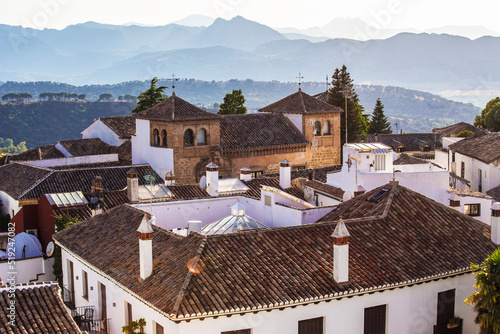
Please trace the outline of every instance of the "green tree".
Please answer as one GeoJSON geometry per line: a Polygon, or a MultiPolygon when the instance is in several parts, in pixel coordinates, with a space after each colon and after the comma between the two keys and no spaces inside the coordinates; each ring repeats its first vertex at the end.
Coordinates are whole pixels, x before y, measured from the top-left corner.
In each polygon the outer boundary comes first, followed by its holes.
{"type": "MultiPolygon", "coordinates": [[[[354,89],[353,82],[345,65],[343,65],[341,69],[336,68],[332,77],[332,87],[329,89],[327,101],[330,104],[345,110],[346,99],[345,97],[347,94],[347,126],[348,142],[357,142],[361,141],[366,133],[367,127],[366,120],[363,116],[364,107],[360,105],[358,96],[354,89]]],[[[345,144],[346,122],[346,117],[345,113],[341,113],[341,144],[345,144]]]]}
{"type": "Polygon", "coordinates": [[[79,95],[78,96],[78,100],[81,100],[82,101],[86,99],[86,94],[81,94],[79,95]]]}
{"type": "Polygon", "coordinates": [[[474,285],[476,290],[465,302],[473,306],[477,314],[475,322],[480,324],[480,334],[500,334],[500,248],[497,248],[494,252],[485,259],[481,265],[471,264],[472,270],[476,277],[476,281],[474,285]]]}
{"type": "Polygon", "coordinates": [[[150,87],[143,92],[141,92],[137,98],[137,106],[130,113],[134,114],[152,107],[158,103],[166,99],[163,95],[165,89],[169,88],[165,86],[156,87],[159,80],[156,76],[151,81],[150,87]]]}
{"type": "Polygon", "coordinates": [[[500,131],[500,97],[496,97],[488,102],[485,108],[482,110],[481,115],[476,115],[474,122],[474,126],[482,126],[482,127],[492,131],[500,131]]]}
{"type": "Polygon", "coordinates": [[[133,321],[131,320],[128,326],[123,326],[122,328],[122,332],[128,334],[144,334],[144,327],[146,326],[146,322],[144,318],[141,318],[137,321],[133,321]]]}
{"type": "Polygon", "coordinates": [[[100,101],[109,101],[112,97],[113,95],[109,93],[104,93],[100,95],[99,100],[100,101]]]}
{"type": "Polygon", "coordinates": [[[27,151],[26,143],[25,141],[21,142],[16,146],[14,144],[12,139],[8,138],[4,139],[0,137],[0,150],[5,153],[15,154],[16,153],[21,153],[27,151]]]}
{"type": "Polygon", "coordinates": [[[224,98],[222,104],[220,104],[218,114],[246,114],[247,109],[244,105],[245,101],[241,88],[237,90],[233,90],[232,93],[228,93],[224,98]]]}
{"type": "Polygon", "coordinates": [[[457,134],[457,137],[468,137],[474,134],[472,131],[467,130],[463,130],[457,134]]]}
{"type": "Polygon", "coordinates": [[[373,134],[392,134],[391,125],[384,113],[384,106],[379,98],[378,98],[371,117],[369,121],[368,133],[373,134]]]}
{"type": "MultiPolygon", "coordinates": [[[[63,279],[62,260],[61,251],[60,247],[56,247],[54,254],[53,273],[62,288],[63,285],[63,279]]],[[[72,218],[68,218],[60,215],[55,218],[54,223],[56,232],[62,231],[62,230],[79,222],[80,221],[78,217],[72,218]]]]}

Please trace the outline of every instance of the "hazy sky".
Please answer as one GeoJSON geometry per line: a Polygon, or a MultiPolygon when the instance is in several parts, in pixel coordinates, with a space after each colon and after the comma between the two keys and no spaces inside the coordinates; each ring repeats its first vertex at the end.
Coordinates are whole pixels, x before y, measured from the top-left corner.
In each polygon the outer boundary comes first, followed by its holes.
{"type": "Polygon", "coordinates": [[[453,0],[327,0],[155,0],[0,0],[0,24],[19,25],[40,28],[63,28],[67,25],[89,21],[96,21],[101,23],[120,24],[133,22],[150,25],[163,25],[193,14],[199,14],[215,17],[230,18],[237,15],[274,27],[288,27],[305,28],[324,25],[336,17],[359,17],[368,22],[374,23],[385,28],[413,28],[422,29],[448,25],[482,25],[500,33],[500,22],[498,15],[500,8],[500,0],[477,0],[473,1],[453,0]]]}

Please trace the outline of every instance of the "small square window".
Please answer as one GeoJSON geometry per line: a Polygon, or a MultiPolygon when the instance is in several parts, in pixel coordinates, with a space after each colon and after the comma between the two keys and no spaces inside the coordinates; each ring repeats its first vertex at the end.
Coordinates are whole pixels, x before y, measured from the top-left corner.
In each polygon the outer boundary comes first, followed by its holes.
{"type": "Polygon", "coordinates": [[[464,207],[464,213],[470,216],[480,216],[481,214],[480,204],[465,204],[464,207]]]}
{"type": "Polygon", "coordinates": [[[304,320],[299,321],[298,326],[298,333],[301,334],[323,334],[324,332],[323,326],[324,324],[324,319],[323,317],[319,317],[317,318],[316,318],[304,320]]]}
{"type": "Polygon", "coordinates": [[[271,196],[265,195],[264,194],[265,206],[271,206],[272,204],[271,196]]]}

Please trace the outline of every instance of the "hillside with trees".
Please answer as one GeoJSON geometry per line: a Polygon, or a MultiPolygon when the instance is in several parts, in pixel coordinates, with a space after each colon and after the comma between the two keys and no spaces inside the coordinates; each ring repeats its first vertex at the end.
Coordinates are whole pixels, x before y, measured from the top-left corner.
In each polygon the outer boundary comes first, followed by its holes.
{"type": "MultiPolygon", "coordinates": [[[[39,99],[42,93],[56,93],[67,92],[59,99],[54,95],[51,103],[48,96],[42,95],[44,102],[14,103],[5,102],[0,104],[0,133],[2,137],[14,139],[15,144],[25,140],[27,148],[47,144],[52,144],[62,139],[80,138],[82,130],[100,116],[127,115],[136,106],[135,99],[142,92],[151,87],[151,80],[134,81],[111,85],[74,86],[66,84],[50,82],[27,82],[23,83],[9,82],[0,85],[0,95],[26,92],[39,99]],[[101,94],[111,94],[114,100],[119,102],[82,102],[99,100],[101,94]],[[71,94],[78,94],[77,101],[71,94]]],[[[481,110],[473,105],[452,101],[429,93],[401,88],[369,85],[353,85],[359,97],[359,104],[365,107],[365,112],[369,114],[379,97],[383,102],[385,115],[391,123],[393,131],[416,132],[429,132],[431,128],[447,126],[462,121],[471,123],[481,110]]],[[[254,112],[263,107],[297,91],[299,85],[295,82],[284,83],[276,81],[268,82],[248,80],[231,80],[222,82],[182,79],[177,81],[175,91],[176,95],[207,110],[217,112],[217,104],[221,103],[228,92],[241,89],[244,93],[245,105],[249,112],[254,112]]],[[[325,83],[313,82],[305,82],[300,86],[304,92],[312,95],[326,91],[325,83]]],[[[157,85],[171,87],[171,81],[160,78],[157,85]]],[[[166,89],[167,94],[171,95],[171,89],[166,89]]],[[[354,84],[357,78],[353,77],[354,84]]]]}

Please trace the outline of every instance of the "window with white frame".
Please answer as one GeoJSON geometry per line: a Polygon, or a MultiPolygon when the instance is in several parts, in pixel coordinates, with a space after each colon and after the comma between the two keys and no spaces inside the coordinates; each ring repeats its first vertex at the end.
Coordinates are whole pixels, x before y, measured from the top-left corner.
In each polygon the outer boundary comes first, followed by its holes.
{"type": "Polygon", "coordinates": [[[375,154],[375,170],[378,171],[382,171],[386,169],[386,158],[385,154],[375,154]]]}

